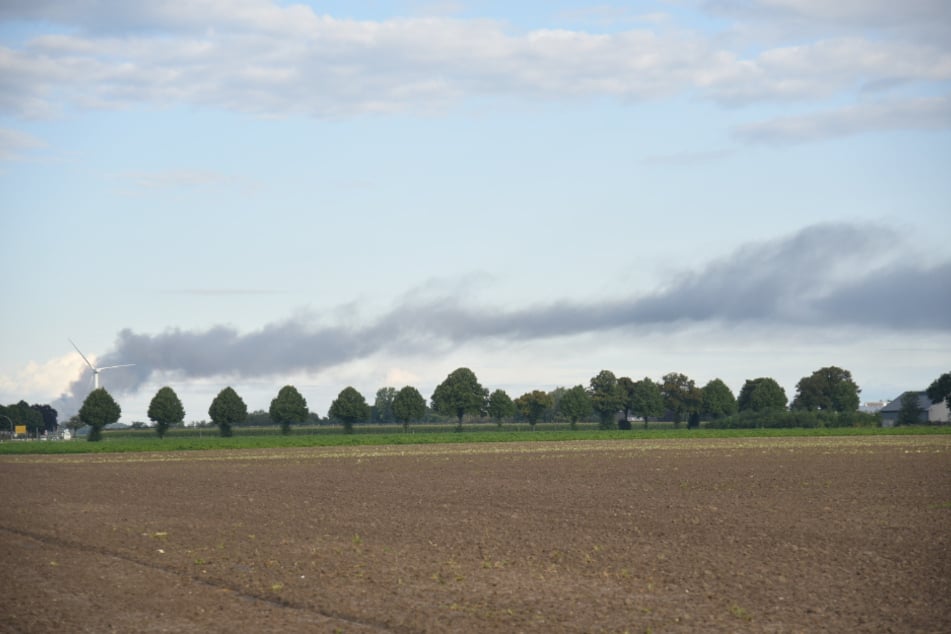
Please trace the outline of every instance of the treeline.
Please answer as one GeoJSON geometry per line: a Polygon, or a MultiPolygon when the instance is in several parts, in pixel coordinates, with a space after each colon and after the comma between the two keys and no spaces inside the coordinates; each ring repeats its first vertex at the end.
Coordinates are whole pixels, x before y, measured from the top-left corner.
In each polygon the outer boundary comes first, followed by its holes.
{"type": "Polygon", "coordinates": [[[25,427],[29,435],[56,431],[58,424],[58,412],[48,404],[29,404],[22,400],[17,403],[4,406],[0,405],[0,430],[7,431],[12,434],[17,427],[25,427]]]}
{"type": "MultiPolygon", "coordinates": [[[[513,399],[505,390],[484,388],[470,368],[458,368],[436,387],[428,402],[414,386],[380,388],[372,405],[352,385],[343,389],[329,407],[327,420],[341,425],[350,434],[355,424],[368,422],[401,424],[406,430],[411,423],[453,421],[460,430],[465,420],[492,420],[501,426],[504,421],[524,421],[533,428],[539,422],[568,422],[573,429],[579,421],[597,420],[601,429],[631,429],[635,423],[648,427],[651,421],[672,421],[675,426],[685,423],[691,429],[704,422],[710,428],[832,427],[879,424],[878,416],[858,412],[860,390],[848,370],[828,365],[801,379],[796,386],[796,393],[791,403],[782,387],[771,377],[748,378],[736,396],[721,379],[713,379],[701,387],[683,373],[668,373],[656,381],[648,377],[636,381],[604,369],[583,385],[529,391],[513,399]]],[[[249,413],[244,401],[229,385],[214,398],[207,412],[222,436],[231,436],[235,426],[277,424],[288,434],[292,425],[323,422],[295,387],[287,384],[277,393],[268,410],[249,413]]],[[[91,427],[90,440],[100,439],[102,427],[118,420],[122,410],[103,387],[91,392],[80,410],[77,420],[91,427]]],[[[160,438],[171,425],[181,424],[186,412],[172,387],[160,388],[150,403],[148,414],[160,438]]],[[[951,398],[951,373],[946,373],[934,381],[927,391],[933,402],[951,398]]]]}
{"type": "Polygon", "coordinates": [[[706,422],[706,427],[716,429],[755,429],[800,428],[805,429],[868,426],[878,426],[880,422],[880,415],[858,411],[840,412],[830,411],[788,410],[773,410],[755,412],[746,411],[730,416],[712,420],[706,422]]]}

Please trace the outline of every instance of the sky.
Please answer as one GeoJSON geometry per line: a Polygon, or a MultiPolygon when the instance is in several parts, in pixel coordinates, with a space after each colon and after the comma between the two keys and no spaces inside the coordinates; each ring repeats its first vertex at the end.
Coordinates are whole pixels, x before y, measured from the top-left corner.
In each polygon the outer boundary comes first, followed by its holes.
{"type": "Polygon", "coordinates": [[[353,385],[372,402],[379,387],[413,385],[427,397],[454,368],[471,367],[484,386],[511,394],[586,383],[603,369],[636,379],[680,371],[700,385],[719,377],[737,393],[748,378],[774,377],[793,398],[798,380],[829,364],[850,370],[864,401],[889,400],[951,371],[951,8],[945,0],[662,0],[638,2],[352,1],[185,0],[132,3],[119,0],[7,0],[0,13],[0,403],[52,403],[63,421],[77,411],[92,385],[90,372],[70,340],[96,365],[136,364],[101,372],[101,382],[121,405],[123,422],[146,421],[148,403],[162,385],[171,385],[183,400],[187,421],[207,420],[209,403],[222,388],[232,386],[252,410],[266,410],[282,385],[294,384],[322,417],[340,390],[353,385]]]}

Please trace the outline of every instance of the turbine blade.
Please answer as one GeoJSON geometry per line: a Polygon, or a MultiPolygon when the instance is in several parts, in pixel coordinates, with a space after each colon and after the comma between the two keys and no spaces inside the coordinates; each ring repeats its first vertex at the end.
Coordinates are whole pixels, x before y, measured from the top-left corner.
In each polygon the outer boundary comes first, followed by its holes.
{"type": "Polygon", "coordinates": [[[68,338],[68,339],[87,365],[96,372],[96,369],[79,349],[76,345],[72,340],[68,338]]]}
{"type": "Polygon", "coordinates": [[[106,366],[98,368],[99,371],[110,369],[125,367],[131,367],[135,365],[136,364],[120,364],[118,365],[106,366]]]}

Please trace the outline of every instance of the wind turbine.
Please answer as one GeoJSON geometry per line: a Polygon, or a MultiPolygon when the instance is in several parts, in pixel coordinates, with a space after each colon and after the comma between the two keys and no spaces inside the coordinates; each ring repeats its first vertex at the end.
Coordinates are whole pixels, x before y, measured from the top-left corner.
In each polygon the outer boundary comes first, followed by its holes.
{"type": "Polygon", "coordinates": [[[94,389],[99,389],[100,385],[99,378],[100,371],[123,367],[130,367],[136,364],[123,364],[100,367],[96,367],[86,358],[73,341],[69,339],[70,342],[93,372],[94,389]]]}

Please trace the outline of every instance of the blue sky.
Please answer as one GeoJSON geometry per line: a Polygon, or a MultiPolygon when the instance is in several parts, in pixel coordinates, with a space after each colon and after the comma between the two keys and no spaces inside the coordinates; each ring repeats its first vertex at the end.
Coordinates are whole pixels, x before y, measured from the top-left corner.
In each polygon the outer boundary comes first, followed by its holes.
{"type": "Polygon", "coordinates": [[[101,375],[129,421],[146,419],[147,403],[161,385],[172,385],[184,400],[187,421],[205,419],[212,396],[229,384],[255,409],[265,409],[282,385],[292,382],[322,416],[339,390],[351,384],[371,399],[379,386],[413,384],[426,395],[455,367],[470,366],[487,387],[521,392],[585,383],[602,368],[635,378],[682,371],[701,384],[719,376],[736,392],[749,377],[773,376],[792,398],[798,379],[827,364],[848,368],[870,401],[928,386],[951,362],[951,178],[951,13],[944,1],[822,3],[818,0],[664,1],[624,4],[574,2],[153,2],[33,2],[0,6],[0,287],[6,300],[0,319],[0,402],[54,402],[64,416],[73,412],[91,382],[67,337],[100,363],[136,363],[101,375]]]}

